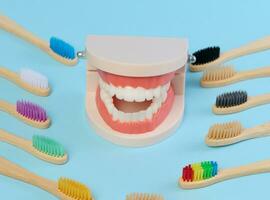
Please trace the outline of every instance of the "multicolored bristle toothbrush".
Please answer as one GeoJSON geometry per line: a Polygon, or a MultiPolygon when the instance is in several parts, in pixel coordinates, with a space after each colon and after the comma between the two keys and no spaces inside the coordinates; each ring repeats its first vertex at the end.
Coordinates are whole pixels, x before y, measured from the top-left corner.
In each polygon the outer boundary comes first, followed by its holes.
{"type": "Polygon", "coordinates": [[[132,194],[128,194],[126,197],[126,200],[164,200],[163,196],[162,196],[158,194],[141,193],[130,193],[132,194]]]}
{"type": "Polygon", "coordinates": [[[38,128],[44,129],[49,127],[51,122],[50,118],[48,117],[45,109],[38,105],[31,102],[22,100],[18,101],[17,101],[16,105],[14,105],[5,101],[1,100],[0,101],[0,110],[5,112],[15,117],[25,123],[31,126],[38,128]]]}
{"type": "Polygon", "coordinates": [[[230,60],[243,56],[254,53],[266,50],[270,48],[270,36],[269,36],[267,37],[266,37],[242,46],[220,54],[220,47],[217,46],[209,47],[197,51],[191,55],[190,56],[190,60],[194,61],[190,64],[190,70],[195,72],[198,71],[202,71],[209,67],[218,66],[223,63],[230,60]]]}
{"type": "Polygon", "coordinates": [[[232,168],[224,169],[218,169],[218,165],[217,162],[211,161],[206,161],[199,163],[194,164],[190,164],[184,167],[182,171],[182,175],[179,179],[179,185],[184,189],[192,189],[205,187],[219,182],[238,177],[244,176],[261,173],[265,173],[270,172],[270,160],[264,160],[266,161],[261,161],[242,166],[232,168]]]}
{"type": "Polygon", "coordinates": [[[0,28],[5,30],[29,42],[38,47],[44,51],[56,60],[64,64],[69,65],[73,65],[77,64],[78,60],[78,59],[75,52],[74,47],[62,40],[55,37],[51,37],[49,43],[48,43],[34,35],[30,32],[26,30],[15,22],[10,19],[6,16],[0,15],[0,28]]]}
{"type": "Polygon", "coordinates": [[[47,137],[43,136],[35,135],[33,136],[31,141],[29,140],[24,139],[8,132],[0,129],[0,141],[8,143],[22,149],[38,158],[51,163],[56,164],[63,164],[67,162],[68,157],[66,152],[63,146],[59,143],[47,137]]]}
{"type": "Polygon", "coordinates": [[[16,73],[6,68],[2,67],[0,67],[0,77],[2,77],[16,84],[17,85],[33,94],[40,96],[48,96],[50,93],[50,89],[47,77],[41,74],[30,69],[21,69],[19,74],[16,73]]]}
{"type": "Polygon", "coordinates": [[[215,124],[211,126],[205,139],[205,143],[209,146],[222,146],[234,144],[242,141],[255,138],[262,137],[270,135],[270,123],[266,123],[255,127],[249,128],[243,128],[240,122],[236,121],[225,123],[219,124],[215,124]]]}
{"type": "Polygon", "coordinates": [[[248,96],[247,92],[245,91],[233,91],[235,92],[230,92],[224,93],[216,97],[216,104],[214,105],[212,111],[216,114],[229,114],[238,112],[257,106],[265,104],[270,103],[270,94],[265,94],[257,96],[252,97],[248,96]]]}
{"type": "Polygon", "coordinates": [[[93,200],[93,198],[91,192],[88,188],[87,186],[76,181],[66,178],[62,178],[58,179],[58,182],[53,181],[42,177],[27,170],[9,161],[2,157],[0,157],[0,174],[19,180],[32,185],[40,188],[48,192],[62,200],[93,200]]]}
{"type": "Polygon", "coordinates": [[[270,67],[265,67],[252,70],[238,72],[234,70],[234,68],[230,66],[226,66],[224,67],[220,67],[212,68],[205,70],[203,76],[201,80],[201,86],[204,87],[218,87],[227,85],[231,84],[245,80],[257,78],[266,77],[270,76],[270,67]]]}

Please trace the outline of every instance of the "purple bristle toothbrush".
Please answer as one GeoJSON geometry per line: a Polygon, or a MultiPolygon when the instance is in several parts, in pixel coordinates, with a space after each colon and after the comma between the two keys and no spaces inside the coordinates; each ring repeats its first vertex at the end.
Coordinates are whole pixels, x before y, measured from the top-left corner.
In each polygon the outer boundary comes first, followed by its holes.
{"type": "Polygon", "coordinates": [[[28,101],[21,100],[16,102],[16,105],[0,100],[0,110],[1,110],[13,116],[27,124],[34,127],[43,129],[49,127],[51,122],[50,118],[48,117],[45,109],[38,105],[28,101]]]}

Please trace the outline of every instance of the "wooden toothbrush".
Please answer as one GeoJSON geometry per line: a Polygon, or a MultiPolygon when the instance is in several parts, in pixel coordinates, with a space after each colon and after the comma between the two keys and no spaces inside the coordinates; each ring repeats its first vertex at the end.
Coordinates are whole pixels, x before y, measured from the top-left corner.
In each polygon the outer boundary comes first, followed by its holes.
{"type": "Polygon", "coordinates": [[[218,169],[217,163],[212,161],[205,161],[200,163],[190,164],[185,166],[182,171],[182,175],[179,179],[179,186],[184,189],[193,189],[205,187],[220,182],[230,179],[250,175],[262,173],[266,173],[270,172],[270,160],[264,160],[266,161],[261,161],[242,166],[232,168],[224,169],[218,169]]]}
{"type": "Polygon", "coordinates": [[[31,172],[9,161],[2,157],[0,157],[0,174],[19,180],[32,185],[40,188],[48,192],[62,200],[93,200],[93,198],[90,190],[84,185],[76,181],[66,178],[60,178],[57,182],[50,180],[49,180],[31,172]]]}
{"type": "Polygon", "coordinates": [[[235,113],[246,110],[250,108],[265,104],[270,103],[270,94],[265,94],[257,96],[252,97],[248,95],[246,91],[233,91],[235,92],[230,92],[224,93],[218,96],[217,96],[215,105],[212,107],[213,113],[221,115],[224,114],[228,114],[235,113]]]}
{"type": "Polygon", "coordinates": [[[204,87],[219,87],[231,84],[245,80],[257,78],[266,77],[270,76],[270,67],[265,67],[251,70],[238,72],[233,69],[233,67],[227,66],[225,67],[220,67],[210,68],[204,71],[204,73],[201,80],[201,86],[204,87]]]}
{"type": "Polygon", "coordinates": [[[49,86],[47,77],[39,73],[29,69],[22,69],[19,74],[12,71],[6,68],[0,66],[0,77],[2,77],[10,81],[33,94],[40,96],[48,96],[50,93],[50,88],[49,86]]]}
{"type": "Polygon", "coordinates": [[[270,48],[270,36],[267,36],[267,37],[254,41],[248,44],[242,46],[220,54],[220,47],[216,46],[212,47],[208,47],[197,51],[191,55],[193,61],[194,62],[190,64],[190,70],[195,72],[200,71],[202,71],[209,67],[218,66],[223,63],[233,59],[236,58],[250,54],[266,50],[270,48]]]}
{"type": "Polygon", "coordinates": [[[1,100],[0,101],[0,111],[3,111],[15,117],[19,120],[29,125],[37,128],[44,129],[49,127],[51,122],[50,118],[48,117],[45,109],[38,105],[30,102],[28,101],[21,100],[16,102],[16,106],[8,102],[1,100]]]}
{"type": "Polygon", "coordinates": [[[130,193],[132,194],[128,194],[126,197],[126,200],[164,200],[163,196],[162,196],[158,194],[141,193],[130,193]]]}
{"type": "Polygon", "coordinates": [[[209,128],[208,134],[206,135],[205,139],[205,143],[209,146],[216,147],[220,146],[224,146],[233,144],[250,139],[261,137],[269,136],[270,134],[270,124],[269,122],[255,127],[249,128],[243,128],[240,122],[236,121],[232,122],[219,124],[215,124],[209,128]]]}
{"type": "Polygon", "coordinates": [[[62,40],[55,37],[51,37],[50,42],[50,43],[44,41],[22,27],[12,20],[5,16],[1,15],[0,16],[0,28],[17,36],[29,42],[38,47],[44,51],[56,60],[66,65],[73,65],[77,64],[78,60],[74,48],[69,44],[62,40]]]}
{"type": "Polygon", "coordinates": [[[19,137],[0,129],[0,141],[5,142],[24,150],[42,160],[55,164],[63,164],[67,162],[68,157],[66,152],[63,146],[59,143],[49,138],[44,136],[34,135],[31,140],[27,140],[23,138],[19,137]]]}

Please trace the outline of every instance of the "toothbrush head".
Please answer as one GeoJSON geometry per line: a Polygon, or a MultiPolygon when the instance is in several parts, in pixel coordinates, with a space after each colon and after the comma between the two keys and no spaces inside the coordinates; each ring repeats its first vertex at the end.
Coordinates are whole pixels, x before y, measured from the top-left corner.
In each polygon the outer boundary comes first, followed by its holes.
{"type": "Polygon", "coordinates": [[[40,122],[46,122],[48,119],[47,114],[45,109],[38,105],[30,102],[21,100],[22,101],[17,101],[16,105],[16,109],[17,113],[26,118],[33,121],[40,122]]]}
{"type": "Polygon", "coordinates": [[[246,91],[233,91],[235,92],[231,92],[220,94],[222,95],[217,96],[216,100],[216,104],[215,104],[217,108],[226,108],[236,106],[243,104],[248,101],[248,96],[246,91]]]}
{"type": "Polygon", "coordinates": [[[69,44],[66,42],[60,39],[55,37],[51,37],[50,40],[50,46],[51,50],[60,56],[66,59],[72,60],[76,58],[75,51],[74,47],[69,44]]]}
{"type": "Polygon", "coordinates": [[[210,128],[208,132],[207,138],[211,140],[219,140],[232,138],[236,137],[240,135],[242,130],[242,126],[240,122],[236,121],[227,123],[219,124],[215,124],[211,127],[210,128]]]}
{"type": "Polygon", "coordinates": [[[32,138],[32,144],[35,149],[40,152],[53,157],[64,157],[66,154],[64,147],[59,143],[49,138],[44,136],[34,135],[32,138]]]}
{"type": "Polygon", "coordinates": [[[197,51],[193,53],[193,56],[195,56],[196,60],[192,65],[200,65],[208,63],[213,61],[220,57],[220,47],[216,46],[212,46],[214,47],[208,47],[197,51]]]}
{"type": "Polygon", "coordinates": [[[76,181],[66,178],[60,178],[58,181],[58,190],[62,193],[68,197],[75,200],[93,200],[93,198],[91,192],[87,186],[76,181]]]}
{"type": "Polygon", "coordinates": [[[207,81],[208,82],[212,82],[224,80],[228,79],[232,77],[236,74],[236,71],[231,66],[227,66],[225,67],[217,67],[208,69],[204,71],[202,79],[203,82],[207,81]]]}
{"type": "Polygon", "coordinates": [[[204,162],[192,164],[190,164],[184,167],[182,171],[182,181],[185,182],[197,182],[212,178],[216,176],[218,172],[218,167],[217,162],[211,161],[204,161],[204,162]]]}
{"type": "Polygon", "coordinates": [[[20,79],[24,82],[35,88],[44,89],[49,89],[48,78],[45,76],[37,72],[30,69],[21,69],[20,74],[20,79]]]}
{"type": "Polygon", "coordinates": [[[132,194],[128,194],[126,197],[126,200],[164,200],[164,198],[160,195],[156,194],[140,193],[130,193],[132,194]]]}

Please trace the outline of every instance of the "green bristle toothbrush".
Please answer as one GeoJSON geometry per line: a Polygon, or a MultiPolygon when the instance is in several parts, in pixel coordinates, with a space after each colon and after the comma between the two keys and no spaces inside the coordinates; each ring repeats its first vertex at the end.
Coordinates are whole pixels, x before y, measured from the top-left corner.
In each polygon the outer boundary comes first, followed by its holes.
{"type": "Polygon", "coordinates": [[[51,163],[56,164],[63,164],[67,162],[68,158],[67,154],[63,146],[59,143],[47,137],[36,135],[33,136],[31,141],[24,139],[8,132],[0,129],[0,141],[8,143],[24,150],[37,157],[38,158],[51,163]]]}

